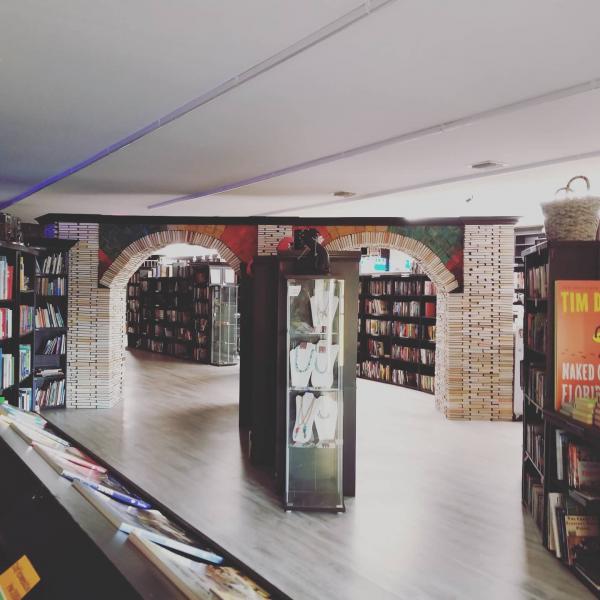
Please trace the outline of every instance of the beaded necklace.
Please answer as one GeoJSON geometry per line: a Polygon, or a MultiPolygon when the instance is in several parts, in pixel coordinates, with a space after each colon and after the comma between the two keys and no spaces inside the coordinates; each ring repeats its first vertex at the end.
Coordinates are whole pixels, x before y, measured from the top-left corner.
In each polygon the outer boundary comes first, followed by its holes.
{"type": "Polygon", "coordinates": [[[311,348],[308,360],[304,368],[301,367],[298,362],[298,358],[299,350],[300,346],[297,346],[294,351],[294,364],[296,371],[300,373],[304,373],[308,370],[311,365],[315,352],[315,347],[311,348]]]}

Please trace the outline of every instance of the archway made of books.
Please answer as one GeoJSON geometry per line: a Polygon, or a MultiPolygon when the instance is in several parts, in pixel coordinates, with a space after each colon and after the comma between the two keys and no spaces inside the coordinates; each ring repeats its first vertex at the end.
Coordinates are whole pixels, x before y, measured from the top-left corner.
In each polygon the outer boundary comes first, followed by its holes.
{"type": "Polygon", "coordinates": [[[435,252],[419,240],[395,233],[387,232],[383,236],[380,232],[372,231],[362,231],[342,236],[329,240],[325,245],[328,250],[335,251],[346,251],[355,250],[366,247],[377,248],[387,248],[401,251],[414,258],[437,287],[435,370],[435,403],[439,410],[444,411],[448,395],[448,379],[447,375],[448,355],[448,311],[449,307],[448,298],[449,293],[458,289],[460,285],[455,276],[443,263],[435,252]]]}
{"type": "Polygon", "coordinates": [[[241,259],[220,239],[206,233],[183,229],[170,229],[163,231],[159,231],[143,236],[122,250],[120,254],[112,263],[100,279],[100,284],[110,288],[125,288],[128,281],[147,258],[169,245],[180,243],[215,249],[225,261],[239,274],[241,259]]]}

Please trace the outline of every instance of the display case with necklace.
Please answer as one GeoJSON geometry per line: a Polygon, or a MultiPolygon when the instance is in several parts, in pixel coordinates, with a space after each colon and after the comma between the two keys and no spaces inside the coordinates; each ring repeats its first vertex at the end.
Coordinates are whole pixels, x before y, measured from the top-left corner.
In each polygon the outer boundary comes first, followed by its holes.
{"type": "Polygon", "coordinates": [[[290,351],[290,375],[292,387],[299,388],[307,387],[309,382],[311,373],[313,369],[315,356],[315,345],[309,342],[300,342],[297,346],[290,351]]]}
{"type": "Polygon", "coordinates": [[[314,387],[323,388],[331,388],[334,381],[334,368],[337,360],[339,349],[339,345],[330,345],[327,340],[320,340],[316,345],[314,366],[311,375],[311,382],[314,387]]]}
{"type": "Polygon", "coordinates": [[[308,392],[303,395],[296,395],[296,415],[292,438],[295,443],[299,445],[307,444],[313,440],[313,426],[317,404],[317,400],[312,393],[308,392]]]}

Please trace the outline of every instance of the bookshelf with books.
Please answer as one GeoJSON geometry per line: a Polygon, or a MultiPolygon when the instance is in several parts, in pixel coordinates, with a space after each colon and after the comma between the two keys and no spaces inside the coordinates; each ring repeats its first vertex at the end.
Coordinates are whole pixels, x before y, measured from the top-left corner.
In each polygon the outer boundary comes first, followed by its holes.
{"type": "Polygon", "coordinates": [[[425,274],[388,274],[360,276],[357,377],[403,386],[434,394],[435,383],[436,287],[425,274]]]}
{"type": "Polygon", "coordinates": [[[150,259],[130,278],[127,288],[127,325],[128,347],[171,355],[178,358],[219,365],[236,364],[238,359],[237,350],[237,289],[234,271],[224,263],[212,263],[200,261],[181,260],[173,264],[161,264],[157,259],[150,259]]]}
{"type": "MultiPolygon", "coordinates": [[[[573,391],[574,403],[561,378],[568,377],[569,365],[574,365],[574,378],[584,377],[586,367],[597,361],[597,356],[577,356],[575,348],[564,351],[565,329],[562,315],[572,299],[569,293],[563,292],[564,285],[581,289],[600,285],[600,242],[566,242],[546,241],[524,251],[524,356],[521,381],[524,394],[522,482],[522,502],[539,529],[543,544],[552,553],[600,598],[600,406],[593,385],[583,387],[589,379],[589,372],[577,391],[573,391]],[[564,360],[583,361],[579,363],[565,363],[564,360]]],[[[583,312],[584,297],[573,295],[573,304],[578,296],[582,304],[574,308],[575,313],[583,312]]],[[[589,343],[594,344],[591,331],[589,343]]]]}
{"type": "Polygon", "coordinates": [[[62,408],[66,407],[67,350],[68,280],[69,276],[68,251],[75,242],[68,240],[49,239],[40,241],[35,263],[34,301],[32,314],[33,334],[32,371],[32,403],[36,410],[62,408]]]}

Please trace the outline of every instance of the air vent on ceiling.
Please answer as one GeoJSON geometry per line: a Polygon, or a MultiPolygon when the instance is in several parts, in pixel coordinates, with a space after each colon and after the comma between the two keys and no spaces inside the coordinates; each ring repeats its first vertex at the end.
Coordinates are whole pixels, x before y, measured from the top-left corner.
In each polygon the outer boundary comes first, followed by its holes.
{"type": "Polygon", "coordinates": [[[480,170],[486,169],[497,168],[506,166],[506,163],[499,162],[497,161],[488,160],[482,161],[471,165],[471,169],[482,169],[480,170]]]}
{"type": "Polygon", "coordinates": [[[337,191],[333,193],[333,196],[343,198],[349,198],[355,196],[356,194],[352,192],[346,191],[337,191]]]}

